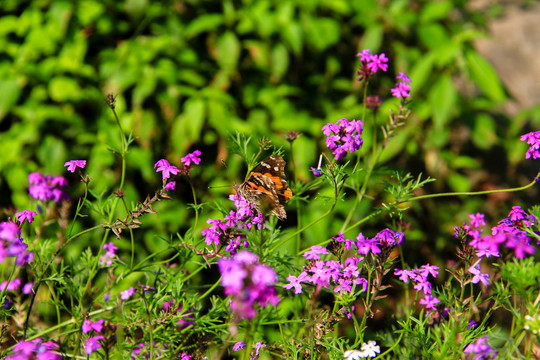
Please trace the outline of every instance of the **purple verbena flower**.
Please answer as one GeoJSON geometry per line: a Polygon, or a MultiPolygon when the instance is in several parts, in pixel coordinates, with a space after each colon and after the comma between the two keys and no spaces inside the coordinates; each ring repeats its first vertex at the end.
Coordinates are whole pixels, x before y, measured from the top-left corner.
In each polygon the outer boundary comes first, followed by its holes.
{"type": "Polygon", "coordinates": [[[126,290],[120,292],[120,298],[123,300],[127,300],[132,297],[135,292],[136,289],[133,287],[131,287],[126,290]]]}
{"type": "Polygon", "coordinates": [[[84,168],[86,165],[86,160],[70,160],[63,165],[67,167],[67,171],[74,173],[77,168],[84,169],[84,168]]]}
{"type": "Polygon", "coordinates": [[[102,331],[104,322],[105,320],[103,319],[93,322],[88,319],[83,321],[82,330],[83,334],[86,334],[93,330],[97,333],[99,333],[102,331]]]}
{"type": "Polygon", "coordinates": [[[527,151],[526,155],[526,159],[527,159],[531,158],[536,159],[540,158],[540,131],[535,131],[537,132],[530,132],[521,136],[520,139],[522,141],[527,141],[527,144],[531,146],[529,148],[527,151]]]}
{"type": "Polygon", "coordinates": [[[37,214],[36,212],[29,210],[24,210],[21,212],[19,212],[15,214],[15,217],[16,219],[19,223],[20,224],[24,223],[25,219],[29,224],[33,222],[34,218],[37,214]]]}
{"type": "Polygon", "coordinates": [[[306,259],[310,260],[311,259],[318,260],[320,259],[320,255],[323,255],[328,254],[328,250],[318,245],[314,245],[316,246],[312,246],[310,250],[306,251],[303,255],[306,259]]]}
{"type": "Polygon", "coordinates": [[[473,355],[473,360],[485,360],[493,358],[493,359],[497,357],[498,353],[487,343],[487,336],[482,336],[469,345],[465,346],[464,353],[473,355]]]}
{"type": "Polygon", "coordinates": [[[335,123],[329,123],[323,126],[322,130],[324,135],[327,136],[326,141],[327,148],[333,152],[336,161],[344,157],[348,153],[346,152],[352,153],[360,149],[363,144],[363,139],[361,138],[363,122],[359,120],[354,120],[350,121],[345,118],[341,118],[335,123]]]}
{"type": "Polygon", "coordinates": [[[94,336],[90,338],[85,341],[85,353],[89,355],[95,351],[101,348],[101,344],[98,342],[103,339],[104,339],[104,336],[100,335],[96,336],[94,336]]]}
{"type": "Polygon", "coordinates": [[[166,179],[170,178],[171,174],[174,175],[178,174],[179,171],[177,167],[170,164],[167,160],[163,159],[159,159],[154,165],[155,170],[156,168],[156,172],[162,172],[162,179],[166,179]]]}
{"type": "Polygon", "coordinates": [[[196,150],[192,152],[181,158],[181,162],[187,167],[190,168],[192,162],[196,164],[197,165],[200,163],[201,159],[199,158],[201,155],[202,154],[200,150],[196,150]]]}
{"type": "Polygon", "coordinates": [[[279,299],[276,291],[274,287],[277,277],[274,270],[268,266],[260,264],[256,255],[246,250],[242,250],[234,256],[230,258],[221,258],[218,262],[218,267],[222,276],[221,283],[224,288],[225,295],[232,297],[231,304],[231,308],[240,319],[246,318],[250,319],[256,315],[255,305],[265,307],[270,304],[276,307],[279,303],[279,299]]]}

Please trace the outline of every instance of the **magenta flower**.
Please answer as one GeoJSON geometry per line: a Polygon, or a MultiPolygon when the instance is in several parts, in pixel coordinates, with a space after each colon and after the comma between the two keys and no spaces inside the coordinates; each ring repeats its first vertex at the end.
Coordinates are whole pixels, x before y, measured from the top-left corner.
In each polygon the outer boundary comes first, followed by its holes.
{"type": "Polygon", "coordinates": [[[162,172],[162,179],[166,179],[170,178],[171,174],[174,175],[178,174],[179,171],[177,167],[170,164],[167,160],[163,159],[160,159],[155,163],[154,167],[156,170],[156,172],[162,172]]]}
{"type": "Polygon", "coordinates": [[[306,272],[301,272],[298,277],[294,276],[290,274],[289,275],[286,279],[286,280],[290,282],[282,287],[288,290],[289,290],[294,287],[294,293],[299,295],[302,291],[302,287],[301,283],[309,278],[306,272]]]}
{"type": "Polygon", "coordinates": [[[474,342],[466,346],[463,353],[474,355],[472,359],[484,360],[497,358],[498,354],[487,342],[487,336],[482,336],[474,341],[474,342]]]}
{"type": "Polygon", "coordinates": [[[30,185],[29,190],[29,194],[34,198],[41,201],[47,201],[52,200],[57,203],[61,201],[68,200],[69,196],[63,190],[59,189],[68,185],[67,180],[61,176],[55,177],[47,175],[47,176],[40,173],[32,173],[28,175],[28,180],[30,185]]]}
{"type": "Polygon", "coordinates": [[[257,256],[246,250],[238,252],[235,256],[228,258],[221,258],[218,262],[218,267],[222,276],[221,281],[226,296],[232,296],[231,308],[240,319],[246,318],[250,319],[256,315],[255,305],[265,307],[270,304],[276,307],[279,303],[279,298],[274,287],[277,277],[275,271],[270,267],[259,263],[257,256]]]}
{"type": "Polygon", "coordinates": [[[20,224],[24,223],[25,219],[29,224],[33,222],[34,218],[37,214],[36,212],[29,210],[24,210],[21,212],[19,212],[15,214],[15,217],[20,224]]]}
{"type": "Polygon", "coordinates": [[[29,294],[33,293],[33,283],[26,283],[23,287],[23,293],[28,295],[29,294]]]}
{"type": "Polygon", "coordinates": [[[425,305],[426,309],[432,310],[436,310],[436,308],[435,306],[441,301],[437,298],[432,296],[433,295],[429,295],[425,294],[423,299],[422,299],[418,302],[422,305],[425,305]]]}
{"type": "Polygon", "coordinates": [[[208,219],[207,222],[211,226],[203,230],[202,234],[205,238],[205,242],[208,246],[212,245],[217,246],[221,244],[225,244],[225,250],[233,255],[237,252],[238,248],[242,247],[248,247],[249,243],[245,240],[246,236],[245,232],[253,228],[264,229],[264,222],[266,218],[262,215],[256,212],[253,206],[249,203],[242,199],[239,193],[229,196],[230,200],[234,201],[234,205],[237,211],[232,210],[223,220],[215,219],[208,219]]]}
{"type": "Polygon", "coordinates": [[[411,89],[410,82],[411,84],[411,79],[405,74],[401,72],[400,72],[398,76],[395,76],[399,83],[396,83],[395,88],[392,88],[391,91],[392,96],[405,99],[411,96],[409,92],[411,89]]]}
{"type": "Polygon", "coordinates": [[[345,118],[341,118],[335,123],[328,123],[322,127],[322,131],[325,136],[327,136],[326,141],[326,145],[329,150],[331,150],[335,157],[336,161],[344,157],[348,153],[346,152],[352,153],[360,149],[363,144],[363,140],[361,136],[363,129],[363,122],[359,120],[354,120],[350,121],[345,118]]]}
{"type": "Polygon", "coordinates": [[[365,49],[358,53],[357,54],[356,56],[360,58],[359,60],[364,63],[371,61],[371,58],[370,49],[365,49]]]}
{"type": "Polygon", "coordinates": [[[67,171],[74,173],[77,168],[84,169],[84,168],[86,165],[86,160],[72,160],[67,162],[63,165],[67,167],[67,171]]]}
{"type": "Polygon", "coordinates": [[[122,300],[127,300],[132,297],[135,292],[135,288],[133,287],[131,287],[126,290],[122,291],[121,290],[120,296],[122,300]]]}
{"type": "Polygon", "coordinates": [[[474,284],[478,284],[476,283],[482,282],[483,285],[488,285],[490,284],[489,280],[489,276],[490,275],[481,273],[480,268],[480,264],[477,263],[476,265],[469,267],[468,272],[474,275],[471,281],[474,284]]]}
{"type": "Polygon", "coordinates": [[[328,254],[328,253],[327,249],[322,247],[323,246],[315,245],[317,246],[312,246],[310,250],[304,252],[303,256],[308,260],[312,259],[316,260],[320,260],[320,255],[324,255],[328,254]]]}
{"type": "Polygon", "coordinates": [[[374,73],[376,73],[378,69],[380,69],[385,72],[387,71],[388,67],[387,63],[389,59],[386,57],[384,53],[379,54],[381,55],[372,54],[367,64],[368,69],[372,71],[374,73]]]}
{"type": "Polygon", "coordinates": [[[82,327],[82,331],[84,335],[92,330],[93,330],[97,333],[99,333],[102,331],[104,322],[106,320],[102,319],[101,319],[95,322],[93,322],[87,319],[88,320],[84,320],[82,327]]]}
{"type": "Polygon", "coordinates": [[[531,158],[536,159],[540,158],[540,131],[535,131],[537,132],[530,132],[521,136],[520,139],[522,141],[527,141],[527,144],[530,145],[530,146],[526,154],[526,159],[527,159],[531,158]]]}
{"type": "Polygon", "coordinates": [[[113,264],[113,260],[116,255],[116,250],[119,250],[118,249],[114,244],[113,242],[110,242],[103,245],[103,249],[107,251],[106,252],[100,259],[100,265],[103,266],[109,266],[113,264]]]}
{"type": "Polygon", "coordinates": [[[85,353],[89,355],[95,351],[101,348],[101,344],[98,342],[103,339],[104,339],[104,336],[100,335],[99,336],[95,336],[90,338],[86,340],[85,345],[85,353]]]}
{"type": "Polygon", "coordinates": [[[6,357],[5,360],[26,360],[30,359],[45,360],[60,360],[61,356],[55,351],[59,346],[53,341],[42,342],[41,338],[38,338],[31,341],[22,341],[17,344],[13,347],[13,354],[6,357]]]}
{"type": "Polygon", "coordinates": [[[191,164],[192,162],[196,164],[197,165],[199,164],[201,160],[199,157],[202,154],[200,150],[196,150],[192,152],[181,158],[181,162],[187,167],[191,167],[191,164]]]}
{"type": "Polygon", "coordinates": [[[236,343],[233,346],[233,351],[236,352],[241,349],[245,349],[246,345],[244,342],[240,341],[236,343]]]}
{"type": "Polygon", "coordinates": [[[176,186],[176,181],[172,181],[168,182],[165,186],[165,191],[174,191],[176,186]]]}

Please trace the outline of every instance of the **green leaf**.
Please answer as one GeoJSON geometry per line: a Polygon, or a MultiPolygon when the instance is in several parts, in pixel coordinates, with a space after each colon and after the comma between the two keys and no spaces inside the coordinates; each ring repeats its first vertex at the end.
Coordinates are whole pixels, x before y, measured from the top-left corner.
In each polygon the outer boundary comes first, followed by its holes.
{"type": "Polygon", "coordinates": [[[449,120],[456,105],[457,96],[457,92],[449,74],[441,74],[433,87],[429,97],[430,102],[432,106],[434,126],[436,130],[441,130],[449,120]]]}
{"type": "Polygon", "coordinates": [[[465,53],[466,64],[471,77],[475,82],[490,99],[496,103],[501,103],[505,101],[506,97],[503,86],[495,70],[487,60],[473,50],[470,50],[465,53]]]}
{"type": "Polygon", "coordinates": [[[220,66],[224,69],[232,73],[236,68],[240,54],[240,43],[235,34],[230,31],[228,31],[218,38],[217,45],[217,61],[220,66]]]}
{"type": "Polygon", "coordinates": [[[447,44],[450,40],[446,29],[441,25],[437,23],[431,23],[419,27],[418,33],[422,42],[430,49],[436,49],[447,44]]]}
{"type": "Polygon", "coordinates": [[[79,100],[82,96],[82,92],[76,80],[72,78],[66,77],[54,77],[49,83],[49,94],[52,100],[57,102],[72,101],[79,100]]]}
{"type": "Polygon", "coordinates": [[[448,183],[452,190],[458,192],[465,192],[470,191],[471,186],[469,181],[467,177],[458,173],[452,173],[448,178],[448,183]]]}
{"type": "Polygon", "coordinates": [[[423,7],[421,11],[420,18],[420,22],[425,23],[447,18],[448,14],[453,8],[453,1],[434,1],[432,2],[427,2],[423,7]]]}
{"type": "Polygon", "coordinates": [[[17,80],[13,79],[6,79],[4,80],[0,80],[0,121],[2,120],[15,104],[16,104],[21,92],[21,89],[17,83],[17,80]]]}
{"type": "Polygon", "coordinates": [[[189,39],[194,37],[204,32],[211,30],[215,30],[222,24],[224,20],[222,14],[210,14],[197,17],[188,25],[184,32],[184,36],[189,39]]]}
{"type": "Polygon", "coordinates": [[[289,66],[289,54],[286,48],[283,44],[279,43],[273,48],[271,56],[272,60],[271,67],[272,75],[276,76],[277,78],[281,78],[286,72],[289,66]]]}
{"type": "Polygon", "coordinates": [[[485,150],[490,148],[497,142],[498,138],[496,131],[496,126],[495,121],[490,115],[486,114],[478,114],[474,120],[474,125],[472,135],[472,140],[475,145],[479,148],[485,150]]]}

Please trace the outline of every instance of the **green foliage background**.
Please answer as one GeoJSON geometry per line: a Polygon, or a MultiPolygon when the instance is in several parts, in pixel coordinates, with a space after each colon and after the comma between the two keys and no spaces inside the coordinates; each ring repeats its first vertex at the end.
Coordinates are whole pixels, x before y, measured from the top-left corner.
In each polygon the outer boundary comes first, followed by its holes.
{"type": "MultiPolygon", "coordinates": [[[[127,202],[141,200],[161,185],[161,179],[153,170],[153,163],[163,157],[176,164],[189,150],[202,149],[204,162],[192,174],[201,201],[225,201],[230,189],[206,189],[210,185],[228,185],[242,180],[245,169],[238,157],[228,157],[227,135],[237,130],[253,137],[254,152],[257,138],[268,136],[276,146],[285,148],[291,179],[306,183],[324,145],[320,127],[341,117],[361,118],[360,87],[355,79],[356,53],[367,47],[374,53],[384,52],[390,58],[388,74],[377,76],[369,91],[385,100],[379,112],[379,126],[395,103],[388,92],[398,71],[406,72],[412,79],[412,115],[384,154],[386,167],[438,178],[438,182],[427,185],[426,191],[462,191],[522,185],[530,181],[536,170],[524,166],[525,144],[519,143],[519,135],[536,128],[527,128],[529,122],[538,125],[540,112],[536,108],[509,119],[499,109],[508,97],[493,67],[472,47],[472,41],[485,35],[484,27],[490,13],[467,10],[467,0],[422,1],[330,0],[296,1],[152,1],[148,0],[100,1],[4,0],[0,9],[0,169],[1,205],[28,209],[27,176],[33,170],[55,175],[65,174],[63,163],[71,159],[89,159],[87,173],[91,175],[94,193],[107,197],[117,187],[120,165],[116,153],[121,146],[112,114],[103,100],[108,92],[117,95],[117,109],[123,128],[136,138],[128,153],[127,202]],[[290,154],[284,136],[290,129],[302,133],[290,154]],[[229,165],[229,172],[222,166],[222,159],[229,165]]],[[[411,223],[408,240],[435,243],[438,249],[447,246],[453,226],[465,221],[467,212],[487,212],[493,222],[506,215],[516,198],[492,197],[427,201],[413,205],[406,221],[411,223]]],[[[185,205],[193,200],[188,185],[180,181],[173,203],[160,204],[159,217],[148,218],[144,225],[156,228],[143,239],[146,246],[155,246],[157,237],[168,237],[191,226],[192,211],[185,205]]],[[[332,220],[318,224],[304,234],[308,243],[320,242],[336,234],[355,197],[350,195],[340,203],[332,220]]],[[[307,202],[292,203],[288,209],[293,221],[304,223],[324,212],[325,203],[310,193],[307,202]]],[[[370,202],[362,203],[354,220],[361,219],[386,199],[374,191],[370,202]]],[[[358,230],[372,235],[383,225],[396,221],[387,217],[358,230]]],[[[371,131],[364,131],[365,151],[369,150],[371,131]]],[[[208,206],[202,218],[217,216],[208,206]]],[[[80,188],[76,177],[69,177],[74,189],[80,188]]],[[[530,200],[537,193],[533,191],[523,196],[530,200]]],[[[205,224],[202,220],[195,232],[199,233],[205,224]]]]}

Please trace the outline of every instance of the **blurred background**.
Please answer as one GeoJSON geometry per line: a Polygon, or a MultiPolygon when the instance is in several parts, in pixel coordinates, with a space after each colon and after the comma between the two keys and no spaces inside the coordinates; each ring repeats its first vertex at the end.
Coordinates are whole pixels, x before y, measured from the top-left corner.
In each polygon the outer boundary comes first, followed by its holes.
{"type": "MultiPolygon", "coordinates": [[[[388,73],[380,73],[371,80],[368,95],[377,95],[384,101],[378,112],[378,127],[386,122],[389,110],[398,106],[388,93],[398,72],[405,72],[412,80],[411,115],[382,157],[384,168],[375,174],[367,198],[359,207],[352,222],[362,219],[388,199],[380,191],[380,182],[395,170],[436,178],[422,192],[475,191],[526,185],[536,176],[538,161],[525,160],[526,145],[518,140],[526,132],[540,130],[538,40],[540,7],[536,1],[513,1],[419,0],[205,1],[3,0],[0,8],[0,205],[5,214],[33,206],[27,194],[27,175],[32,172],[67,176],[74,200],[83,193],[78,177],[65,171],[64,162],[73,159],[88,159],[86,171],[91,176],[92,199],[109,196],[118,187],[121,168],[119,160],[120,139],[113,115],[105,101],[107,94],[116,95],[116,109],[124,131],[136,138],[129,150],[125,190],[128,203],[136,203],[161,186],[161,175],[154,173],[153,164],[164,157],[177,166],[181,157],[196,149],[202,150],[202,163],[190,174],[200,201],[232,208],[227,198],[231,188],[208,189],[208,186],[230,185],[243,180],[246,168],[239,156],[231,156],[226,145],[229,134],[237,130],[251,137],[252,152],[256,152],[257,139],[267,136],[276,147],[284,147],[291,185],[313,181],[310,170],[325,147],[321,127],[340,118],[362,119],[362,88],[354,75],[359,63],[355,55],[367,47],[374,53],[384,53],[390,59],[388,73]],[[301,134],[291,149],[284,136],[291,130],[301,134]]],[[[535,188],[523,193],[460,198],[435,199],[412,203],[401,225],[420,264],[437,252],[455,249],[453,227],[467,220],[468,212],[484,212],[491,227],[515,205],[531,206],[538,200],[535,188]]],[[[144,226],[153,231],[136,233],[141,245],[155,248],[157,238],[185,232],[192,224],[193,212],[186,204],[193,201],[188,182],[179,178],[173,201],[157,204],[158,215],[145,217],[144,226]]],[[[349,190],[331,220],[324,220],[303,234],[306,246],[322,242],[337,233],[355,197],[349,190]]],[[[318,189],[302,194],[307,200],[289,204],[289,222],[282,227],[305,223],[324,212],[329,205],[316,197],[318,189]]],[[[357,230],[370,237],[386,226],[398,226],[395,219],[382,215],[357,230]]],[[[222,217],[210,206],[205,207],[195,234],[200,234],[208,217],[222,217]]],[[[364,153],[368,155],[371,131],[364,131],[364,153]]],[[[100,235],[80,238],[81,249],[100,235]]],[[[99,213],[85,221],[102,222],[99,213]]]]}

